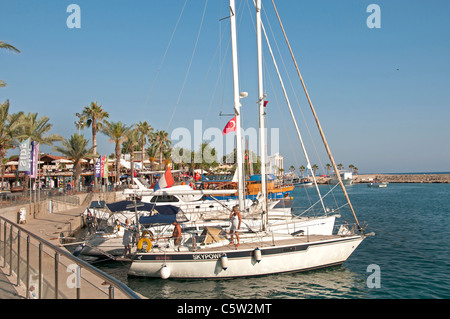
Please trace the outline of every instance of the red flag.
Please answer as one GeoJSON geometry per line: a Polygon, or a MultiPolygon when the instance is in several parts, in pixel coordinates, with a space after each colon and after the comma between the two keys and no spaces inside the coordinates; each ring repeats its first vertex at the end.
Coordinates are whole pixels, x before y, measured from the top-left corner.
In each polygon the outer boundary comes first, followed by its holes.
{"type": "Polygon", "coordinates": [[[230,132],[235,131],[236,131],[236,116],[228,122],[223,131],[223,135],[224,135],[230,132]]]}
{"type": "Polygon", "coordinates": [[[266,107],[269,101],[264,101],[264,105],[262,106],[266,107]]]}
{"type": "Polygon", "coordinates": [[[100,177],[103,177],[104,175],[105,166],[105,162],[106,156],[102,156],[101,159],[101,172],[100,177]]]}

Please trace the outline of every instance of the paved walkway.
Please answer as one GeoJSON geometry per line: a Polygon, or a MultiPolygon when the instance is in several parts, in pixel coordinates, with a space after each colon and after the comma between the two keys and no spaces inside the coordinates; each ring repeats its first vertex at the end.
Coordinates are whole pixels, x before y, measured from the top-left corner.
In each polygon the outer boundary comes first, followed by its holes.
{"type": "MultiPolygon", "coordinates": [[[[27,219],[27,223],[21,225],[23,228],[57,246],[59,243],[58,237],[62,231],[67,236],[67,232],[76,229],[80,224],[81,220],[80,216],[84,211],[86,207],[81,205],[80,207],[60,212],[45,215],[42,217],[35,219],[27,219]]],[[[0,299],[24,299],[26,291],[22,285],[18,287],[16,284],[17,280],[15,275],[9,276],[9,266],[3,267],[3,258],[0,258],[0,299]]]]}
{"type": "Polygon", "coordinates": [[[24,299],[24,297],[19,295],[19,293],[16,289],[16,285],[10,282],[9,277],[8,275],[3,272],[3,264],[1,264],[0,267],[0,299],[24,299]]]}

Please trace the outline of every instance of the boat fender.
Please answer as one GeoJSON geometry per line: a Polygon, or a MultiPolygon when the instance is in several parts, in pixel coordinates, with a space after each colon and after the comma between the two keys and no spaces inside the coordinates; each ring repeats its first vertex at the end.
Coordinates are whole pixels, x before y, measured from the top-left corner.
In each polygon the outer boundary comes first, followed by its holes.
{"type": "Polygon", "coordinates": [[[221,263],[223,270],[227,270],[228,266],[228,259],[226,254],[223,254],[221,257],[221,263]]]}
{"type": "Polygon", "coordinates": [[[161,279],[168,279],[170,276],[170,271],[169,266],[168,268],[165,264],[161,269],[160,271],[160,275],[161,279]]]}
{"type": "Polygon", "coordinates": [[[150,251],[152,246],[151,242],[152,241],[148,238],[145,237],[140,239],[137,245],[137,249],[140,250],[142,249],[144,241],[145,242],[147,243],[146,252],[149,252],[150,251]]]}
{"type": "Polygon", "coordinates": [[[81,244],[74,250],[73,255],[77,257],[78,257],[83,249],[84,249],[85,245],[84,244],[81,244]]]}
{"type": "Polygon", "coordinates": [[[256,262],[259,263],[262,259],[262,257],[261,250],[257,247],[254,251],[254,257],[256,262]]]}

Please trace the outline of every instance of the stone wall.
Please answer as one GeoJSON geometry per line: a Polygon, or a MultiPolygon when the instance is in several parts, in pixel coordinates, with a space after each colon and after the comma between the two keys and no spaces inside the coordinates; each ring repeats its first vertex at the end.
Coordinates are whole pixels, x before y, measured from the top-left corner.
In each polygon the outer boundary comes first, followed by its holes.
{"type": "Polygon", "coordinates": [[[354,176],[354,183],[366,183],[371,181],[377,179],[384,182],[395,183],[450,183],[450,174],[367,174],[365,175],[358,175],[354,176]]]}

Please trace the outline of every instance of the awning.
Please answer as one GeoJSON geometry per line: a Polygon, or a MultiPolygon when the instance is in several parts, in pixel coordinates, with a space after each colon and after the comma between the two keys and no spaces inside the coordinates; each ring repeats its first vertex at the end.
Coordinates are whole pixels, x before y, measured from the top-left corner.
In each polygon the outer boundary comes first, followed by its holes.
{"type": "MultiPolygon", "coordinates": [[[[105,204],[112,213],[123,211],[134,211],[134,201],[118,201],[120,202],[109,203],[105,204]]],[[[149,211],[149,212],[154,208],[155,204],[136,202],[138,212],[139,211],[149,211]]]]}
{"type": "Polygon", "coordinates": [[[158,206],[154,205],[156,206],[152,213],[152,216],[141,216],[139,219],[139,223],[145,226],[148,226],[154,224],[173,224],[176,220],[176,216],[180,209],[177,207],[170,205],[164,205],[158,206]]]}
{"type": "MultiPolygon", "coordinates": [[[[261,175],[251,175],[249,181],[261,181],[261,175]]],[[[267,174],[267,180],[275,180],[278,178],[273,174],[267,174]]]]}
{"type": "MultiPolygon", "coordinates": [[[[159,206],[155,204],[139,202],[136,202],[137,210],[151,212],[152,216],[141,216],[139,219],[139,223],[145,226],[153,224],[171,224],[176,221],[177,213],[181,211],[179,207],[174,206],[170,205],[161,205],[159,206]]],[[[134,211],[134,201],[120,201],[113,203],[107,203],[106,205],[112,213],[124,211],[134,211]]]]}

